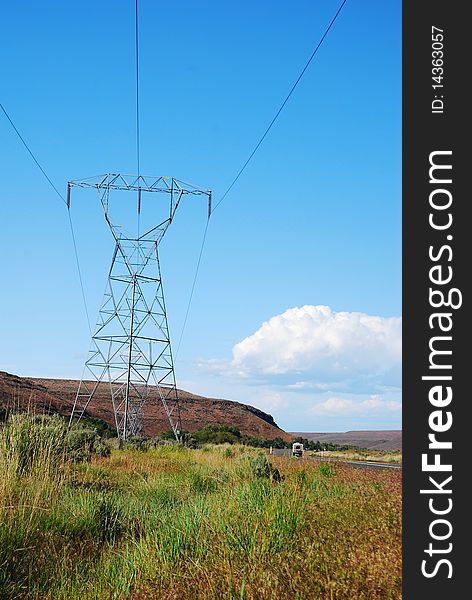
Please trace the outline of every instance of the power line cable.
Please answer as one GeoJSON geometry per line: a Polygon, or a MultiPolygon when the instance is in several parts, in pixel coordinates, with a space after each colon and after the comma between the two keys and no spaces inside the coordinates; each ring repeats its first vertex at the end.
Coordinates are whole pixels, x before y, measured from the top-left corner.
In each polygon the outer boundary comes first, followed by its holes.
{"type": "Polygon", "coordinates": [[[135,83],[136,105],[136,148],[137,170],[138,177],[137,218],[137,238],[139,238],[141,205],[141,192],[139,188],[140,180],[139,182],[140,174],[140,121],[139,98],[139,23],[138,0],[135,0],[135,83]]]}
{"type": "Polygon", "coordinates": [[[311,55],[299,75],[289,92],[262,136],[259,140],[246,161],[240,169],[235,177],[220,199],[216,204],[213,210],[213,213],[223,201],[236,183],[254,156],[278,118],[290,98],[295,90],[299,83],[325,39],[338,17],[347,0],[343,0],[336,13],[332,19],[311,55]]]}
{"type": "Polygon", "coordinates": [[[75,235],[71,214],[70,207],[68,209],[68,216],[70,227],[71,236],[73,244],[74,251],[76,264],[80,285],[82,298],[86,317],[88,327],[90,335],[92,336],[92,329],[87,304],[84,287],[80,264],[78,252],[75,235]]]}
{"type": "Polygon", "coordinates": [[[138,177],[140,174],[140,122],[139,99],[139,23],[138,0],[136,0],[135,3],[135,78],[136,100],[136,149],[137,163],[138,177]]]}
{"type": "Polygon", "coordinates": [[[202,258],[208,230],[209,225],[210,221],[210,217],[208,217],[205,228],[200,250],[197,263],[195,272],[192,284],[189,298],[183,324],[180,335],[175,355],[176,361],[178,356],[187,322],[194,293],[198,276],[200,265],[202,258]]]}
{"type": "Polygon", "coordinates": [[[91,326],[84,288],[77,246],[71,214],[67,201],[54,184],[41,165],[9,115],[2,103],[0,103],[1,108],[13,129],[35,163],[49,184],[63,203],[68,207],[68,217],[76,264],[84,307],[89,330],[91,333],[91,326]]]}
{"type": "MultiPolygon", "coordinates": [[[[282,111],[298,85],[337,19],[347,0],[343,0],[334,16],[325,30],[323,34],[308,60],[301,71],[295,82],[263,134],[257,143],[247,159],[238,172],[213,209],[212,214],[225,199],[249,164],[277,120],[282,111]]],[[[201,263],[211,215],[209,215],[206,225],[194,276],[189,299],[183,324],[176,353],[176,358],[179,351],[183,336],[186,327],[200,267],[201,263]]]]}
{"type": "Polygon", "coordinates": [[[2,103],[0,103],[0,106],[8,121],[26,149],[37,166],[50,185],[61,200],[67,205],[67,201],[66,200],[51,180],[33,153],[25,140],[13,122],[11,118],[2,103]]]}

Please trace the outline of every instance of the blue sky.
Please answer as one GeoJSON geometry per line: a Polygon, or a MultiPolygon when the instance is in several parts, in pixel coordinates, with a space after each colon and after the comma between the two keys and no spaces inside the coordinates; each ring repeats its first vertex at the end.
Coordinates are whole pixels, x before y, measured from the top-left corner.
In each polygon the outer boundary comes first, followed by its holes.
{"type": "MultiPolygon", "coordinates": [[[[270,412],[286,430],[325,431],[400,427],[399,322],[401,311],[401,4],[399,0],[348,2],[278,121],[239,181],[212,217],[194,299],[176,366],[179,386],[198,393],[248,402],[270,412]],[[335,373],[319,366],[327,357],[340,367],[335,373]],[[372,347],[386,360],[383,366],[371,361],[372,347]],[[326,346],[313,347],[313,340],[325,340],[326,346]],[[289,357],[285,349],[299,340],[289,357]]],[[[140,0],[141,173],[171,176],[212,190],[217,203],[274,115],[340,4],[333,1],[188,2],[160,3],[140,0]]],[[[3,8],[0,35],[3,57],[1,100],[56,186],[65,193],[67,181],[107,172],[135,172],[134,53],[134,2],[42,2],[10,3],[3,8]]],[[[66,211],[0,113],[1,225],[2,280],[0,369],[21,375],[79,378],[90,341],[80,293],[66,211]]],[[[172,339],[179,339],[206,217],[206,205],[196,198],[181,207],[160,251],[172,339]]],[[[113,246],[94,194],[74,194],[72,209],[89,311],[93,322],[102,297],[113,246]]]]}

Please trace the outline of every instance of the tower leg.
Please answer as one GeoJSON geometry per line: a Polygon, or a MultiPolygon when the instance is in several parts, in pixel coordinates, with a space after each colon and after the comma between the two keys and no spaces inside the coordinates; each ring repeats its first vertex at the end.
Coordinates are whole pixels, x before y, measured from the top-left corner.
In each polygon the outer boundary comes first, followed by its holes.
{"type": "Polygon", "coordinates": [[[103,402],[109,401],[112,405],[118,437],[123,440],[144,434],[145,409],[148,404],[158,401],[163,407],[176,439],[180,441],[181,423],[180,411],[158,253],[157,241],[138,239],[118,238],[108,278],[107,288],[99,313],[98,320],[82,379],[77,392],[70,422],[87,414],[90,404],[94,399],[103,402]]]}

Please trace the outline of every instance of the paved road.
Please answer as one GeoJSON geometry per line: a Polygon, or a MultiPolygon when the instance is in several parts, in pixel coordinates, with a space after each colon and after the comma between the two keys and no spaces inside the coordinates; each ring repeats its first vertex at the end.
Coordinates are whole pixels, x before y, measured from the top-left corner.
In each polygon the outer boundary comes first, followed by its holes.
{"type": "MultiPolygon", "coordinates": [[[[310,460],[328,462],[339,462],[351,465],[360,468],[383,469],[392,469],[401,470],[402,466],[401,464],[394,464],[366,461],[361,461],[343,460],[338,458],[318,456],[314,457],[305,455],[303,460],[310,460]]],[[[275,455],[291,457],[291,449],[273,449],[272,453],[275,455]]]]}

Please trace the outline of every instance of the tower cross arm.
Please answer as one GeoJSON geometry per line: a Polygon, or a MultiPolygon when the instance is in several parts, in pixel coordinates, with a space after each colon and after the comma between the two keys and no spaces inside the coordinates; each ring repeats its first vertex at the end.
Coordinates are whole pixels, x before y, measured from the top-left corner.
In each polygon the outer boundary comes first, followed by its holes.
{"type": "Polygon", "coordinates": [[[205,195],[209,197],[212,191],[199,188],[191,184],[166,176],[142,176],[111,173],[108,174],[100,175],[79,180],[72,180],[68,182],[68,188],[75,187],[129,191],[153,192],[168,193],[178,193],[193,195],[205,195]]]}

